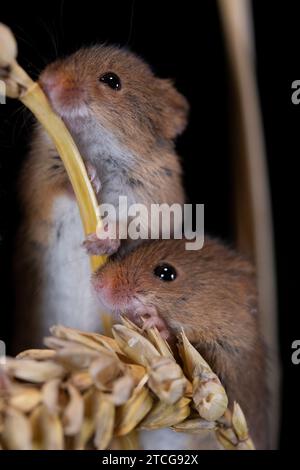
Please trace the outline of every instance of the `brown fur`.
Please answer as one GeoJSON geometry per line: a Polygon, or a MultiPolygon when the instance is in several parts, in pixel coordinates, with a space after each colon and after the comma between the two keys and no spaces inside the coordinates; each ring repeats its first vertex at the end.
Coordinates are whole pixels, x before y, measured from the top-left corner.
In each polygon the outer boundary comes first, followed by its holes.
{"type": "Polygon", "coordinates": [[[111,261],[94,276],[94,284],[96,291],[111,309],[119,313],[123,312],[139,323],[142,319],[134,314],[134,309],[143,307],[143,314],[154,309],[167,325],[173,334],[178,332],[183,326],[188,337],[216,372],[226,388],[231,406],[234,400],[238,401],[246,414],[251,434],[258,448],[267,448],[266,416],[265,353],[258,325],[255,277],[252,265],[233,251],[215,241],[207,239],[202,250],[196,251],[185,251],[185,240],[157,241],[146,243],[122,259],[111,261]],[[170,282],[164,282],[153,274],[154,268],[162,262],[167,262],[176,268],[177,278],[170,282]]]}
{"type": "MultiPolygon", "coordinates": [[[[157,78],[146,63],[128,50],[114,47],[95,46],[91,48],[81,49],[70,56],[50,64],[41,75],[40,80],[54,107],[65,107],[76,108],[77,102],[85,101],[94,117],[115,136],[119,143],[129,149],[136,156],[134,164],[128,166],[115,163],[115,168],[111,171],[127,173],[128,187],[134,190],[137,202],[146,204],[184,202],[184,195],[181,182],[181,169],[178,158],[174,150],[174,138],[183,131],[187,123],[188,105],[184,97],[176,91],[170,80],[157,78]],[[107,71],[113,71],[121,77],[122,89],[116,92],[98,81],[99,77],[107,71]],[[50,94],[54,83],[59,83],[60,87],[54,101],[50,94]]],[[[49,218],[54,198],[63,191],[70,193],[69,181],[64,170],[63,165],[51,143],[44,141],[38,128],[33,137],[32,150],[23,170],[21,180],[21,200],[27,220],[33,219],[32,230],[35,231],[37,222],[49,218]],[[47,148],[48,155],[44,155],[47,148]]],[[[103,186],[113,176],[109,173],[98,175],[103,186]]],[[[48,237],[46,229],[39,238],[44,240],[48,237]]],[[[101,161],[101,149],[99,149],[99,158],[101,161]]],[[[100,191],[99,200],[103,202],[100,191]]]]}
{"type": "MultiPolygon", "coordinates": [[[[40,82],[57,113],[61,115],[74,138],[85,161],[93,165],[102,185],[98,198],[101,203],[109,202],[115,204],[119,195],[128,195],[130,202],[144,203],[148,208],[153,203],[184,203],[184,193],[181,180],[181,166],[174,147],[174,138],[184,130],[187,120],[188,105],[184,97],[178,93],[170,81],[156,77],[145,62],[127,50],[99,45],[91,48],[82,49],[70,56],[49,65],[41,75],[40,82]],[[98,80],[106,72],[113,72],[119,75],[122,83],[122,89],[117,92],[98,80]],[[84,103],[88,109],[89,117],[70,118],[64,114],[66,110],[71,113],[84,103]],[[113,156],[110,152],[110,144],[125,152],[123,158],[119,158],[118,151],[113,156]],[[102,142],[102,133],[109,132],[108,142],[102,142]],[[93,145],[93,156],[87,149],[85,144],[93,145]],[[101,128],[99,132],[92,127],[96,121],[101,128]]],[[[53,206],[65,196],[75,203],[68,179],[62,163],[52,143],[40,127],[36,126],[32,140],[31,149],[20,179],[20,196],[23,213],[23,222],[20,228],[16,249],[16,319],[15,350],[40,345],[44,335],[48,333],[48,326],[58,320],[62,323],[68,321],[71,327],[72,311],[77,318],[77,327],[83,326],[80,319],[85,318],[84,328],[87,328],[87,319],[92,319],[89,328],[93,328],[95,312],[84,301],[80,304],[90,286],[88,260],[82,247],[80,220],[70,223],[68,217],[69,205],[58,221],[53,214],[53,206]],[[63,278],[70,279],[76,270],[81,273],[72,285],[64,283],[63,278]],[[55,263],[55,269],[49,266],[49,260],[54,259],[58,252],[60,257],[55,263]],[[76,243],[76,247],[71,254],[67,244],[72,247],[76,243]],[[79,303],[85,314],[77,313],[79,303]],[[82,262],[86,268],[83,280],[79,277],[83,275],[82,262]],[[61,240],[67,240],[63,248],[61,240]],[[72,292],[78,293],[76,300],[72,292]]]]}

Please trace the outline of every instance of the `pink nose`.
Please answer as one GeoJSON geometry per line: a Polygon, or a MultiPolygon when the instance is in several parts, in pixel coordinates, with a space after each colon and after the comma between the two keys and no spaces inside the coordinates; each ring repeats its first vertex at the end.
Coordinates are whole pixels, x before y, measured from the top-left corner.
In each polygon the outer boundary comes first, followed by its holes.
{"type": "Polygon", "coordinates": [[[109,276],[99,276],[99,275],[93,278],[93,286],[94,290],[101,300],[110,305],[119,306],[123,306],[131,303],[132,299],[132,292],[130,288],[117,280],[109,276]]]}
{"type": "Polygon", "coordinates": [[[51,71],[46,71],[41,75],[40,82],[42,87],[54,107],[55,108],[59,108],[72,105],[78,105],[81,100],[83,96],[83,91],[73,78],[65,72],[59,70],[51,71]]]}
{"type": "Polygon", "coordinates": [[[92,282],[94,290],[99,297],[101,299],[107,302],[108,303],[113,303],[114,297],[114,289],[110,280],[111,279],[105,279],[105,281],[102,277],[98,276],[94,277],[92,282]]]}

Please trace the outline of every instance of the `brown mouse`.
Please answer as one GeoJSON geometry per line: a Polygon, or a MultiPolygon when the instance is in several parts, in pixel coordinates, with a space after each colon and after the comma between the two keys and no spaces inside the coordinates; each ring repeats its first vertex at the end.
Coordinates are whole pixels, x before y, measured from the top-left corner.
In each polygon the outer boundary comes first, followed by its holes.
{"type": "MultiPolygon", "coordinates": [[[[144,61],[126,49],[99,45],[88,48],[84,48],[69,56],[47,66],[40,76],[40,83],[55,110],[62,118],[72,135],[86,164],[101,203],[109,203],[117,207],[120,195],[127,196],[129,203],[144,203],[148,208],[151,203],[184,203],[184,193],[181,181],[181,166],[174,146],[175,138],[186,128],[188,105],[185,99],[175,88],[170,80],[158,78],[144,61]]],[[[96,308],[89,282],[90,272],[89,260],[81,246],[84,236],[76,202],[72,193],[64,167],[52,143],[40,126],[36,126],[31,144],[31,150],[23,169],[20,184],[20,193],[23,212],[23,222],[18,239],[16,252],[17,278],[17,312],[15,322],[18,330],[15,339],[16,350],[39,344],[51,325],[58,322],[83,329],[96,330],[100,328],[99,307],[96,308]]],[[[110,254],[119,249],[120,241],[116,239],[97,244],[97,251],[110,254]]],[[[118,224],[127,223],[122,220],[117,220],[118,224]]]]}
{"type": "Polygon", "coordinates": [[[264,347],[258,324],[257,301],[254,270],[250,262],[232,250],[215,240],[206,238],[203,248],[197,251],[189,251],[185,249],[186,240],[162,240],[146,242],[125,256],[112,260],[92,277],[95,291],[103,303],[115,314],[125,314],[140,327],[144,324],[142,318],[147,319],[147,326],[155,325],[166,339],[171,340],[183,327],[188,338],[204,357],[225,386],[231,406],[234,400],[238,402],[244,411],[256,448],[265,450],[268,446],[267,435],[267,399],[265,378],[266,372],[264,347]]]}

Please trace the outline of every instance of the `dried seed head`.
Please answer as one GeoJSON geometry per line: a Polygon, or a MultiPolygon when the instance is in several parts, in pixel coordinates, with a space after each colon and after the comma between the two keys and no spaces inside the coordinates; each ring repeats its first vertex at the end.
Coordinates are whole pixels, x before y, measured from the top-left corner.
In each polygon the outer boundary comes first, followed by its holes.
{"type": "Polygon", "coordinates": [[[93,380],[89,372],[87,371],[80,371],[78,372],[73,372],[69,380],[69,382],[82,392],[83,392],[90,388],[93,384],[93,380]]]}
{"type": "Polygon", "coordinates": [[[84,405],[84,416],[82,425],[80,430],[74,438],[73,446],[74,450],[79,450],[84,449],[89,440],[91,439],[95,431],[95,421],[96,411],[98,410],[100,401],[100,392],[96,391],[96,390],[92,388],[84,393],[83,397],[84,405]]]}
{"type": "Polygon", "coordinates": [[[134,382],[134,385],[137,386],[143,379],[147,374],[146,368],[140,365],[134,364],[125,364],[125,375],[126,373],[131,376],[134,382]]]}
{"type": "Polygon", "coordinates": [[[214,421],[220,418],[226,410],[228,405],[228,398],[225,391],[218,378],[213,372],[210,367],[200,354],[191,344],[184,333],[183,331],[181,337],[182,342],[179,349],[181,355],[188,375],[193,384],[193,398],[195,406],[201,417],[210,421],[214,421]]]}
{"type": "Polygon", "coordinates": [[[137,427],[137,426],[143,419],[152,408],[153,401],[148,390],[144,387],[141,388],[137,387],[129,401],[117,409],[116,422],[115,435],[118,436],[126,435],[127,434],[137,427]]]}
{"type": "Polygon", "coordinates": [[[95,420],[95,431],[94,444],[97,450],[105,450],[109,445],[112,440],[115,420],[115,407],[111,400],[107,399],[103,394],[100,400],[98,410],[97,409],[95,420]]]}
{"type": "Polygon", "coordinates": [[[3,423],[3,431],[1,437],[1,439],[5,447],[9,450],[32,450],[32,434],[30,424],[28,419],[19,411],[15,409],[7,407],[6,409],[4,422],[3,423]]]}
{"type": "Polygon", "coordinates": [[[181,342],[178,347],[188,378],[192,381],[194,377],[204,376],[204,378],[212,378],[216,377],[210,367],[200,354],[189,341],[184,332],[182,330],[180,337],[181,342]]]}
{"type": "Polygon", "coordinates": [[[158,328],[152,328],[148,330],[147,329],[147,334],[148,338],[156,348],[161,355],[165,357],[174,358],[172,351],[169,345],[166,340],[162,338],[162,337],[157,329],[158,328]]]}
{"type": "Polygon", "coordinates": [[[83,399],[81,395],[73,385],[67,384],[66,388],[68,392],[69,397],[69,401],[64,411],[62,420],[64,429],[64,433],[68,436],[77,434],[80,430],[83,422],[84,412],[84,404],[83,399]]]}
{"type": "Polygon", "coordinates": [[[125,355],[129,357],[133,361],[138,364],[142,365],[146,367],[150,364],[153,358],[161,356],[157,350],[150,341],[149,342],[146,338],[136,331],[130,329],[123,325],[118,325],[113,326],[113,334],[119,346],[125,355]]]}
{"type": "Polygon", "coordinates": [[[173,426],[173,429],[178,432],[183,432],[193,434],[199,434],[200,431],[205,430],[214,430],[216,427],[216,423],[212,421],[208,421],[204,419],[200,418],[191,418],[193,419],[188,419],[173,426]]]}
{"type": "Polygon", "coordinates": [[[8,403],[11,407],[16,409],[24,413],[28,413],[39,404],[42,400],[42,396],[41,391],[32,387],[15,385],[11,387],[10,396],[9,400],[8,398],[8,403]]]}
{"type": "Polygon", "coordinates": [[[235,447],[236,447],[238,443],[238,439],[233,429],[231,428],[219,428],[218,430],[218,434],[220,435],[229,442],[235,447]]]}
{"type": "Polygon", "coordinates": [[[84,346],[96,351],[105,353],[109,347],[113,351],[114,340],[110,338],[106,338],[101,335],[84,332],[82,332],[79,330],[65,327],[61,325],[55,325],[50,330],[53,336],[60,339],[78,343],[83,346],[84,346]],[[105,338],[105,340],[102,339],[105,338]]]}
{"type": "Polygon", "coordinates": [[[125,325],[115,325],[114,330],[115,339],[110,339],[107,343],[103,336],[62,327],[53,328],[56,336],[45,340],[53,350],[30,350],[22,354],[20,359],[8,358],[0,376],[0,445],[5,448],[62,449],[110,448],[118,445],[124,448],[130,448],[136,440],[130,438],[132,432],[140,428],[148,430],[169,427],[175,431],[195,434],[214,429],[221,447],[228,449],[254,449],[253,443],[249,437],[245,417],[236,402],[232,413],[227,407],[227,396],[218,378],[184,335],[180,348],[187,374],[192,382],[188,381],[168,346],[156,330],[148,330],[144,336],[125,319],[125,325]],[[159,399],[153,401],[153,392],[159,399]],[[21,380],[32,384],[23,384],[21,380]]]}
{"type": "Polygon", "coordinates": [[[49,413],[48,409],[43,405],[39,405],[33,412],[30,417],[30,422],[32,431],[32,435],[33,449],[38,450],[62,450],[64,447],[63,434],[63,430],[61,422],[57,415],[49,413]]]}
{"type": "Polygon", "coordinates": [[[183,374],[182,370],[179,365],[175,362],[174,358],[166,357],[156,357],[151,362],[151,364],[148,370],[149,376],[148,384],[151,389],[163,402],[172,404],[182,398],[185,392],[187,384],[187,381],[183,374]]]}
{"type": "Polygon", "coordinates": [[[50,361],[44,361],[40,362],[29,359],[15,359],[7,358],[6,363],[4,367],[9,376],[17,378],[26,381],[34,383],[42,383],[48,380],[55,379],[53,378],[63,377],[66,373],[63,367],[60,365],[50,361]]]}
{"type": "Polygon", "coordinates": [[[41,391],[42,395],[42,399],[43,403],[48,410],[50,414],[57,414],[59,411],[60,406],[59,405],[59,391],[61,383],[60,379],[54,379],[50,380],[44,384],[41,391]]]}
{"type": "Polygon", "coordinates": [[[91,376],[96,387],[103,391],[112,391],[113,381],[120,377],[120,376],[124,369],[121,362],[114,356],[107,354],[102,354],[90,364],[89,370],[90,376],[91,376]]]}
{"type": "Polygon", "coordinates": [[[240,441],[244,441],[244,440],[248,439],[248,428],[244,414],[241,409],[238,403],[234,401],[234,404],[232,416],[232,424],[233,428],[237,435],[240,441]]]}
{"type": "Polygon", "coordinates": [[[218,429],[216,431],[216,436],[219,443],[223,449],[228,450],[236,450],[236,448],[232,443],[231,441],[227,439],[221,431],[222,430],[218,429]]]}
{"type": "Polygon", "coordinates": [[[24,351],[20,353],[15,357],[18,359],[30,359],[43,361],[42,360],[52,359],[55,355],[56,354],[55,350],[47,349],[30,349],[24,351]]]}
{"type": "Polygon", "coordinates": [[[211,380],[206,382],[202,382],[200,378],[196,377],[193,382],[193,399],[195,406],[201,417],[209,421],[214,421],[220,418],[224,413],[227,408],[228,404],[228,399],[224,389],[218,380],[217,381],[211,380]]]}
{"type": "Polygon", "coordinates": [[[176,403],[172,405],[167,404],[159,401],[153,406],[151,410],[146,417],[142,422],[140,426],[141,429],[155,429],[173,426],[185,420],[189,416],[190,412],[190,408],[189,406],[190,400],[186,398],[183,398],[176,403]]]}
{"type": "Polygon", "coordinates": [[[13,62],[14,62],[17,56],[17,45],[14,37],[10,29],[2,23],[0,23],[0,68],[9,66],[13,62]]]}
{"type": "Polygon", "coordinates": [[[112,389],[112,392],[110,396],[111,397],[111,401],[117,406],[123,405],[124,404],[129,400],[131,395],[134,388],[134,382],[133,378],[129,375],[125,375],[121,377],[114,381],[112,389]]]}

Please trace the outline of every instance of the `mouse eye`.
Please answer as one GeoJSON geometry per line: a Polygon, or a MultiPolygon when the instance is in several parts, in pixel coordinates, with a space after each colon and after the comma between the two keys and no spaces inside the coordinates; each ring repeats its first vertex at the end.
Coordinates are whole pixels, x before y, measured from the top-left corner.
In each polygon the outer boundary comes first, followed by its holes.
{"type": "Polygon", "coordinates": [[[176,279],[177,275],[176,271],[174,267],[166,263],[165,264],[161,264],[155,267],[154,271],[154,275],[160,278],[161,280],[166,281],[172,281],[176,279]]]}
{"type": "Polygon", "coordinates": [[[120,90],[121,88],[121,81],[119,77],[115,73],[111,72],[107,72],[99,78],[99,81],[104,83],[114,90],[120,90]]]}

